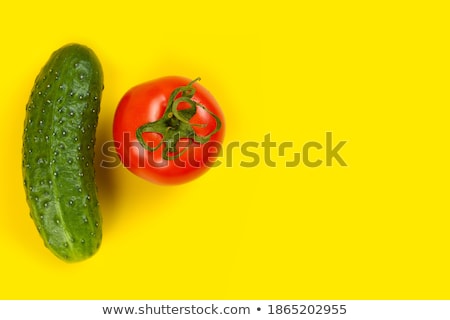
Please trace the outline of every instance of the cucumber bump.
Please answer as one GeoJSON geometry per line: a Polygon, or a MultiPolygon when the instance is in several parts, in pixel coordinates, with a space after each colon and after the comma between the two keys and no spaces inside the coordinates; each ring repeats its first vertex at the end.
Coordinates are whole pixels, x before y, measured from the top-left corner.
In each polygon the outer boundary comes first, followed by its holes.
{"type": "Polygon", "coordinates": [[[83,261],[95,254],[100,246],[102,238],[102,220],[98,205],[97,187],[95,182],[94,153],[95,138],[103,86],[103,74],[101,65],[95,53],[88,47],[78,44],[68,44],[55,51],[41,70],[37,77],[27,105],[23,137],[22,164],[25,192],[31,216],[47,248],[60,259],[69,262],[83,261]]]}

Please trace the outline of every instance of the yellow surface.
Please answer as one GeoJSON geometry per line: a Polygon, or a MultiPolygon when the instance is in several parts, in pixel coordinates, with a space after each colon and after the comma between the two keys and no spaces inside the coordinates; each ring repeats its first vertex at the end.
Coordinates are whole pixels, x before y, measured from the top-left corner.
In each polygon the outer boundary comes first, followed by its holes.
{"type": "MultiPolygon", "coordinates": [[[[449,111],[450,93],[449,10],[444,1],[304,1],[294,6],[295,1],[248,4],[244,1],[130,1],[115,2],[107,1],[48,1],[12,2],[0,12],[0,27],[2,31],[1,114],[1,209],[0,218],[1,281],[0,298],[27,299],[408,299],[450,299],[449,111]],[[96,256],[79,264],[67,264],[57,259],[45,248],[28,214],[21,174],[21,140],[26,103],[36,75],[53,51],[70,41],[89,45],[98,55],[104,67],[105,87],[98,131],[97,181],[104,220],[104,243],[96,256]],[[260,165],[247,169],[239,162],[252,160],[236,148],[222,158],[223,163],[192,183],[174,187],[157,186],[135,177],[124,168],[101,169],[101,144],[111,139],[112,119],[116,105],[126,90],[135,84],[165,75],[202,76],[201,83],[216,97],[226,114],[227,130],[225,145],[255,141],[259,147],[249,149],[260,156],[260,165]],[[307,167],[303,164],[288,169],[286,162],[308,142],[315,141],[325,145],[326,131],[333,133],[333,143],[348,141],[339,153],[349,166],[342,167],[333,159],[333,166],[307,167]],[[266,166],[261,143],[269,132],[273,143],[292,142],[294,147],[279,156],[275,148],[269,154],[277,167],[266,166]]],[[[311,160],[325,159],[325,149],[310,151],[311,160]]]]}

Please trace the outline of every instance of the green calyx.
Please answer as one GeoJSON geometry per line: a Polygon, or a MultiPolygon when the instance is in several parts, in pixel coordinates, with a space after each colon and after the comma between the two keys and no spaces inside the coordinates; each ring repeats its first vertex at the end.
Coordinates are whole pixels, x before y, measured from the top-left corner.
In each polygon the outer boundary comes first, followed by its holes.
{"type": "Polygon", "coordinates": [[[213,135],[221,129],[221,121],[218,116],[213,113],[202,105],[192,99],[195,94],[196,90],[192,85],[201,78],[196,78],[187,85],[176,88],[171,94],[164,115],[157,121],[147,123],[139,127],[136,131],[136,136],[142,147],[149,151],[155,151],[162,147],[163,149],[163,158],[166,160],[172,160],[180,157],[183,153],[187,151],[189,146],[194,143],[198,143],[202,144],[208,142],[213,135]],[[203,127],[207,124],[191,124],[190,120],[196,113],[198,106],[208,112],[216,120],[216,127],[212,132],[205,136],[199,136],[192,127],[203,127]],[[145,141],[143,137],[143,133],[158,133],[162,138],[160,142],[154,147],[149,146],[145,141]],[[189,138],[189,143],[181,151],[177,151],[177,143],[182,138],[189,138]],[[190,107],[178,111],[179,103],[187,103],[190,107]]]}

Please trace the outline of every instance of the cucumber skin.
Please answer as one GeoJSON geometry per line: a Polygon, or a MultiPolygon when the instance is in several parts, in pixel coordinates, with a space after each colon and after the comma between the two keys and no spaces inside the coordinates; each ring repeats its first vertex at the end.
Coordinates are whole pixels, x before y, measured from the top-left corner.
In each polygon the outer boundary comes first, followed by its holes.
{"type": "Polygon", "coordinates": [[[75,44],[68,44],[55,51],[37,76],[34,87],[27,104],[23,138],[23,160],[22,164],[25,192],[31,216],[47,248],[63,261],[72,262],[85,260],[97,252],[102,240],[102,218],[99,210],[97,187],[95,183],[94,154],[95,137],[103,85],[103,73],[101,65],[94,52],[86,46],[75,44]]]}

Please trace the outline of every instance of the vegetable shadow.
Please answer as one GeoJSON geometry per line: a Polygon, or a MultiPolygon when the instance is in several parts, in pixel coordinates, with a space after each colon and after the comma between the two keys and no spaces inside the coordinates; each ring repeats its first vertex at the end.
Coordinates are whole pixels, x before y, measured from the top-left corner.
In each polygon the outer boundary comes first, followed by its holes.
{"type": "MultiPolygon", "coordinates": [[[[113,161],[112,157],[118,157],[110,147],[105,154],[105,148],[113,142],[112,133],[112,117],[108,114],[104,114],[100,113],[99,123],[97,127],[95,149],[95,180],[97,187],[100,210],[103,217],[104,225],[109,225],[111,221],[115,219],[114,208],[117,202],[118,184],[118,174],[119,166],[104,166],[105,161],[113,161]]],[[[115,158],[116,163],[120,162],[118,158],[115,158]]]]}

